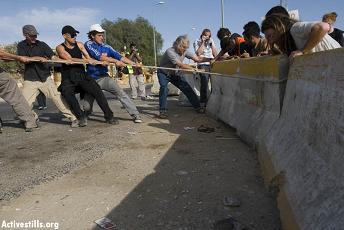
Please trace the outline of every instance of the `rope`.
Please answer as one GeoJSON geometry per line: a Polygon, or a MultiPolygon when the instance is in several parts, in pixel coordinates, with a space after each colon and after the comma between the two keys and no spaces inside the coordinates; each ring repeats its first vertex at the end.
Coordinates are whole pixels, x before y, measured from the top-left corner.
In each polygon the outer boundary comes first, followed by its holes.
{"type": "Polygon", "coordinates": [[[256,81],[265,82],[275,83],[279,83],[287,81],[287,78],[278,80],[264,79],[251,77],[239,76],[235,76],[226,74],[211,72],[197,70],[187,69],[172,68],[164,67],[146,66],[142,66],[143,68],[162,69],[167,70],[171,70],[187,72],[203,74],[207,74],[221,77],[225,77],[241,79],[256,81]]]}
{"type": "MultiPolygon", "coordinates": [[[[275,83],[279,83],[287,81],[287,79],[274,80],[257,78],[253,77],[237,76],[225,74],[220,73],[210,72],[194,69],[188,69],[172,68],[164,67],[150,66],[146,66],[142,65],[144,66],[140,66],[141,68],[156,69],[170,70],[177,71],[189,72],[195,74],[208,74],[212,76],[227,77],[231,78],[249,80],[263,82],[275,83]]],[[[90,63],[83,61],[70,61],[62,59],[46,60],[41,61],[43,60],[30,59],[31,62],[36,62],[56,64],[67,64],[71,65],[76,64],[81,64],[85,65],[90,63]]],[[[7,61],[15,61],[17,60],[11,59],[4,59],[7,61]]],[[[115,66],[115,64],[111,63],[107,64],[110,66],[115,66]]]]}

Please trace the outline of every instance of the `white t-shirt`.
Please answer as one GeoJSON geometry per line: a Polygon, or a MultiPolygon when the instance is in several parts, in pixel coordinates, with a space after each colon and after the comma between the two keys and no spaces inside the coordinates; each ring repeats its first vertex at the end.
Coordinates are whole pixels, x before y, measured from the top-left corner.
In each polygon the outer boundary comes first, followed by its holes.
{"type": "MultiPolygon", "coordinates": [[[[312,27],[319,22],[297,22],[291,27],[290,32],[294,40],[297,47],[297,49],[302,50],[304,47],[309,38],[309,36],[311,32],[312,27]]],[[[333,49],[337,48],[341,48],[340,44],[327,34],[323,37],[323,38],[321,42],[320,42],[310,51],[309,52],[311,53],[316,52],[333,49]]]]}
{"type": "MultiPolygon", "coordinates": [[[[206,42],[204,47],[203,52],[200,56],[201,57],[210,58],[214,58],[212,51],[212,46],[216,47],[215,43],[211,37],[208,42],[206,42]]],[[[199,38],[193,43],[195,54],[201,45],[202,43],[202,42],[201,38],[199,38]]],[[[197,63],[200,65],[210,65],[210,63],[208,62],[205,62],[201,63],[197,63]]]]}

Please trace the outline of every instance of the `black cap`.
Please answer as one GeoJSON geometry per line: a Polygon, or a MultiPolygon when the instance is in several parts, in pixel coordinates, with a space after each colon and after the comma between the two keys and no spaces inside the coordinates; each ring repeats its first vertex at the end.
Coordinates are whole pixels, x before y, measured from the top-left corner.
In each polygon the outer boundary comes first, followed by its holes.
{"type": "Polygon", "coordinates": [[[67,33],[71,35],[79,33],[79,31],[75,30],[72,26],[68,25],[67,25],[63,27],[62,30],[62,34],[66,34],[67,33]]]}

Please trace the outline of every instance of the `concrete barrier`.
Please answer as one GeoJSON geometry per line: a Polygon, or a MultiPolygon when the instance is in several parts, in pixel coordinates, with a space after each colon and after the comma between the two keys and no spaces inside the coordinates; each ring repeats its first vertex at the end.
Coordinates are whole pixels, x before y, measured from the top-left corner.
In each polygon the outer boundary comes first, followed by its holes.
{"type": "Polygon", "coordinates": [[[297,58],[291,66],[281,116],[258,146],[259,158],[267,181],[272,181],[277,178],[280,192],[278,197],[284,229],[303,229],[307,230],[344,229],[344,201],[343,197],[344,185],[344,172],[343,168],[344,160],[344,48],[330,51],[316,53],[297,58]]]}
{"type": "Polygon", "coordinates": [[[212,92],[208,102],[207,112],[227,123],[236,129],[239,136],[249,144],[254,145],[259,142],[259,138],[264,136],[279,117],[282,105],[282,98],[285,86],[283,79],[287,79],[288,67],[288,59],[284,56],[269,57],[229,60],[216,63],[213,65],[212,72],[230,75],[235,78],[228,77],[212,76],[211,80],[212,92]],[[240,79],[234,77],[245,77],[248,79],[240,79]]]}
{"type": "MultiPolygon", "coordinates": [[[[153,86],[152,84],[151,93],[153,95],[159,95],[160,86],[156,71],[154,72],[152,76],[153,86]]],[[[178,95],[180,94],[180,90],[172,84],[170,82],[168,85],[168,95],[178,95]]]]}
{"type": "MultiPolygon", "coordinates": [[[[223,77],[212,77],[213,90],[208,105],[208,112],[236,128],[240,136],[250,143],[256,144],[259,159],[265,179],[271,190],[276,192],[283,230],[311,230],[344,229],[344,201],[343,197],[344,183],[344,48],[306,55],[296,58],[290,68],[287,85],[284,93],[283,84],[278,84],[266,82],[262,83],[239,79],[234,79],[223,77]]],[[[249,60],[228,61],[215,64],[212,72],[220,72],[236,76],[254,76],[255,78],[282,79],[285,75],[287,68],[286,60],[282,57],[265,57],[256,59],[254,64],[249,60]]]]}

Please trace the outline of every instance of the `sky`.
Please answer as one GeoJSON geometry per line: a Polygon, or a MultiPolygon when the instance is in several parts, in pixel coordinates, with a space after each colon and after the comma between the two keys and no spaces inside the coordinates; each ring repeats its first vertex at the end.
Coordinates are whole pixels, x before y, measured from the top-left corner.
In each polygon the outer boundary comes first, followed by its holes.
{"type": "MultiPolygon", "coordinates": [[[[23,39],[22,26],[26,24],[34,24],[39,32],[39,40],[44,41],[53,48],[62,42],[61,30],[64,25],[71,25],[81,32],[77,38],[84,43],[87,39],[87,33],[91,24],[100,23],[104,18],[113,21],[119,18],[125,18],[133,20],[138,16],[146,18],[156,29],[162,36],[164,43],[162,51],[170,47],[177,36],[187,34],[192,42],[199,37],[204,28],[209,28],[212,32],[215,43],[219,43],[216,37],[216,32],[221,26],[221,0],[164,0],[164,4],[157,4],[159,0],[128,0],[124,1],[114,0],[33,0],[1,0],[0,29],[1,33],[0,44],[10,44],[23,39]]],[[[233,32],[242,33],[242,27],[249,21],[255,21],[260,24],[265,13],[272,7],[280,4],[280,0],[248,0],[244,1],[224,0],[224,25],[233,32]]],[[[301,21],[319,21],[324,13],[335,11],[338,15],[337,21],[335,25],[337,28],[344,29],[344,0],[283,0],[289,10],[298,9],[301,21]]]]}

